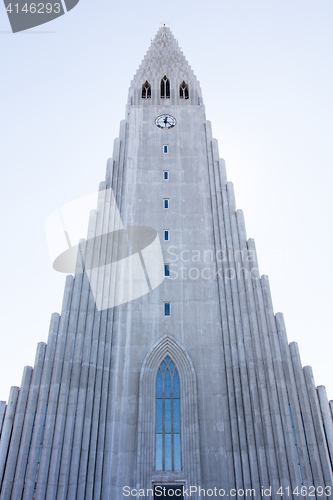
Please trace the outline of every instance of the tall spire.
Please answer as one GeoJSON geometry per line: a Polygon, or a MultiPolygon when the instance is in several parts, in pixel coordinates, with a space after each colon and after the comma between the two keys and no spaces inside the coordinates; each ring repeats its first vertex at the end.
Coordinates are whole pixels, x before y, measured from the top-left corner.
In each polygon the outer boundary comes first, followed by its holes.
{"type": "Polygon", "coordinates": [[[147,81],[152,87],[158,90],[160,86],[161,79],[166,76],[177,90],[184,80],[192,89],[192,94],[197,99],[191,100],[193,104],[202,104],[202,99],[200,85],[195,75],[178,44],[170,29],[163,25],[158,31],[154,38],[131,83],[129,94],[129,103],[138,105],[140,101],[133,99],[136,90],[141,91],[143,84],[147,81]]]}

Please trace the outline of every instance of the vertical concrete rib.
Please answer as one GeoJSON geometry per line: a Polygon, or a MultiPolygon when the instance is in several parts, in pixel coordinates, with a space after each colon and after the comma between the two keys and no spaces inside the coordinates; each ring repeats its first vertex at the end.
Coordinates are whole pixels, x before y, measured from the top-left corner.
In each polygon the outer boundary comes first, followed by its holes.
{"type": "MultiPolygon", "coordinates": [[[[258,396],[256,389],[253,383],[255,380],[255,374],[253,370],[248,371],[247,360],[249,360],[249,364],[253,364],[253,359],[249,318],[247,305],[243,271],[242,256],[245,247],[245,254],[247,256],[245,224],[241,226],[236,210],[235,199],[232,185],[228,182],[227,189],[229,212],[233,249],[233,269],[234,275],[233,279],[237,284],[234,291],[234,302],[237,309],[237,313],[240,317],[238,328],[236,328],[238,353],[240,361],[240,368],[242,388],[242,396],[244,408],[245,419],[246,439],[241,439],[242,446],[247,448],[249,457],[251,477],[251,485],[256,491],[260,491],[260,486],[265,483],[261,482],[259,472],[260,466],[259,462],[260,458],[260,439],[254,425],[254,418],[259,419],[259,424],[261,425],[258,396]],[[253,393],[254,405],[251,405],[251,399],[250,388],[253,393]],[[250,380],[252,374],[252,385],[250,380]],[[247,343],[248,349],[245,346],[247,343]]],[[[267,469],[265,464],[265,471],[267,475],[267,469]]],[[[245,488],[249,487],[245,484],[245,488]]]]}
{"type": "Polygon", "coordinates": [[[328,400],[325,386],[317,386],[317,392],[321,413],[323,421],[325,435],[330,457],[331,466],[333,470],[333,426],[332,417],[328,400]]]}
{"type": "Polygon", "coordinates": [[[315,432],[323,476],[324,480],[324,484],[321,486],[329,487],[327,486],[333,487],[333,477],[331,464],[327,445],[324,432],[323,423],[318,400],[314,379],[312,369],[310,366],[305,366],[303,369],[305,381],[307,389],[315,432]]]}
{"type": "Polygon", "coordinates": [[[333,419],[333,400],[330,400],[329,403],[331,414],[333,419]]]}
{"type": "Polygon", "coordinates": [[[0,401],[0,438],[1,440],[2,428],[5,416],[6,408],[6,402],[4,401],[0,401]]]}
{"type": "MultiPolygon", "coordinates": [[[[87,380],[94,315],[94,298],[91,292],[89,279],[87,273],[84,271],[81,293],[73,363],[68,401],[68,405],[61,458],[60,470],[58,483],[57,500],[66,500],[68,493],[70,469],[72,460],[76,465],[76,474],[80,455],[82,431],[82,424],[84,416],[84,410],[87,386],[87,380]],[[73,444],[75,438],[75,447],[73,450],[73,444]]],[[[94,243],[93,233],[91,236],[91,226],[94,225],[96,212],[93,211],[89,224],[88,240],[82,246],[84,267],[90,269],[93,261],[94,243]]],[[[71,484],[77,483],[77,477],[75,477],[74,469],[72,469],[74,475],[71,479],[71,484]]],[[[70,493],[73,494],[73,486],[70,493]]]]}
{"type": "MultiPolygon", "coordinates": [[[[103,370],[103,365],[105,346],[105,337],[106,333],[105,326],[105,317],[108,310],[103,310],[98,313],[97,317],[98,321],[95,321],[95,327],[99,332],[99,337],[96,362],[95,384],[90,435],[90,443],[88,459],[85,470],[85,499],[92,498],[94,489],[96,468],[96,462],[98,443],[98,438],[100,419],[100,411],[103,397],[102,392],[103,370]]],[[[103,207],[100,208],[100,218],[98,223],[97,234],[100,230],[102,234],[107,234],[109,228],[110,202],[110,190],[103,202],[103,207]]],[[[99,268],[98,272],[99,288],[104,294],[104,283],[106,276],[105,270],[101,266],[105,266],[107,247],[107,239],[103,239],[102,243],[98,249],[99,257],[99,268]]]]}
{"type": "MultiPolygon", "coordinates": [[[[92,339],[91,351],[89,363],[88,385],[83,426],[82,444],[79,464],[77,488],[77,498],[85,498],[86,491],[87,477],[91,451],[94,447],[95,437],[92,433],[93,421],[95,417],[96,407],[99,403],[98,387],[96,385],[98,355],[100,347],[100,326],[101,312],[96,313],[93,300],[90,305],[94,311],[92,339]]],[[[106,193],[105,189],[106,185],[101,183],[97,211],[95,216],[96,220],[95,232],[96,236],[103,234],[103,224],[105,213],[105,199],[106,193]]],[[[100,265],[101,241],[100,238],[94,248],[94,253],[100,265]]],[[[102,275],[98,269],[98,273],[94,273],[91,279],[95,280],[92,286],[97,287],[96,283],[100,280],[102,275]]],[[[70,486],[70,499],[75,491],[74,480],[70,486]]]]}
{"type": "Polygon", "coordinates": [[[293,367],[291,357],[283,315],[282,313],[277,313],[275,317],[283,365],[283,369],[288,393],[288,399],[290,406],[291,415],[289,416],[291,424],[291,417],[293,420],[296,442],[302,478],[302,484],[308,488],[313,484],[312,475],[309,463],[307,447],[305,438],[298,395],[293,367]]]}
{"type": "Polygon", "coordinates": [[[65,423],[67,414],[69,393],[73,362],[75,351],[75,344],[77,333],[77,325],[82,288],[83,274],[79,271],[83,268],[79,252],[76,265],[78,271],[75,275],[71,305],[69,317],[68,330],[64,355],[63,369],[62,370],[58,404],[57,408],[53,440],[46,494],[48,500],[53,500],[56,498],[59,475],[61,456],[64,440],[65,423]]]}
{"type": "Polygon", "coordinates": [[[321,466],[315,434],[314,425],[311,413],[307,388],[306,386],[299,353],[297,342],[292,342],[289,346],[293,366],[301,412],[302,422],[305,436],[312,475],[315,487],[322,486],[324,485],[324,479],[321,466]]]}
{"type": "MultiPolygon", "coordinates": [[[[40,457],[45,419],[45,415],[47,406],[52,372],[55,355],[60,318],[59,313],[52,313],[44,361],[42,374],[38,396],[38,400],[31,441],[28,464],[25,476],[23,500],[32,500],[36,484],[36,478],[38,470],[38,464],[40,457]]],[[[16,482],[20,491],[20,486],[22,479],[21,475],[18,477],[15,476],[13,495],[16,490],[16,482]]],[[[22,462],[24,462],[23,455],[22,462]]]]}
{"type": "Polygon", "coordinates": [[[250,407],[253,421],[259,472],[261,485],[266,489],[270,486],[263,425],[263,419],[261,413],[260,396],[258,390],[255,366],[256,366],[251,330],[251,315],[255,315],[253,294],[246,233],[244,217],[242,210],[237,210],[236,215],[239,240],[240,256],[242,260],[240,264],[241,268],[237,267],[237,276],[241,283],[244,282],[244,287],[242,286],[240,290],[239,296],[242,315],[244,338],[244,348],[246,353],[246,357],[251,403],[250,407]]]}
{"type": "Polygon", "coordinates": [[[276,392],[275,396],[279,405],[277,409],[279,412],[282,425],[281,431],[283,435],[285,446],[281,451],[280,459],[288,466],[289,470],[283,471],[287,474],[286,478],[293,491],[297,486],[301,488],[301,480],[299,472],[296,451],[292,426],[290,415],[289,404],[286,383],[283,368],[282,359],[277,332],[273,306],[268,277],[264,275],[260,280],[266,316],[268,332],[270,343],[273,367],[275,373],[276,387],[276,392]]]}
{"type": "MultiPolygon", "coordinates": [[[[93,295],[88,286],[88,299],[87,310],[84,328],[85,328],[84,343],[82,356],[80,380],[78,390],[78,397],[72,446],[72,451],[69,475],[67,481],[68,483],[67,500],[76,498],[78,478],[81,449],[83,445],[83,431],[86,405],[91,403],[88,398],[89,390],[88,378],[89,372],[89,364],[91,357],[91,350],[94,346],[93,331],[95,312],[95,303],[93,295]]],[[[94,248],[96,243],[94,237],[96,232],[97,212],[95,210],[91,212],[90,216],[87,240],[87,248],[86,261],[88,265],[92,262],[94,248]]]]}
{"type": "MultiPolygon", "coordinates": [[[[229,488],[235,488],[236,484],[236,477],[234,463],[232,438],[234,421],[230,416],[235,414],[235,397],[233,385],[233,379],[231,363],[231,358],[229,334],[229,319],[227,309],[227,303],[230,308],[230,299],[227,301],[223,278],[218,273],[218,283],[219,297],[221,312],[221,319],[223,342],[223,350],[224,358],[222,355],[223,366],[221,370],[223,395],[222,396],[223,405],[222,410],[225,423],[226,433],[226,453],[228,472],[229,488]]],[[[213,227],[215,247],[216,252],[223,252],[226,245],[222,246],[222,241],[224,241],[224,236],[221,232],[217,203],[217,197],[215,188],[213,162],[211,152],[211,146],[212,135],[210,122],[206,121],[206,139],[208,163],[208,170],[210,185],[212,216],[213,214],[213,227]]]]}
{"type": "Polygon", "coordinates": [[[2,431],[0,443],[0,492],[1,490],[6,463],[12,432],[15,415],[16,408],[19,395],[19,388],[15,386],[11,387],[7,406],[2,431]]]}
{"type": "Polygon", "coordinates": [[[44,500],[48,481],[48,477],[49,467],[52,449],[53,438],[55,435],[55,423],[56,419],[61,379],[63,367],[66,342],[73,290],[74,286],[74,277],[70,275],[66,277],[66,281],[57,342],[48,399],[48,403],[43,442],[38,473],[38,477],[36,489],[35,500],[44,500]]]}
{"type": "Polygon", "coordinates": [[[30,387],[23,426],[22,435],[19,446],[19,451],[17,460],[15,476],[13,474],[9,481],[13,489],[10,496],[11,487],[8,487],[8,496],[4,498],[21,500],[22,496],[27,463],[28,459],[29,450],[34,423],[39,389],[45,354],[46,344],[42,342],[38,344],[30,387]]]}
{"type": "Polygon", "coordinates": [[[10,444],[7,457],[0,498],[2,500],[6,500],[10,498],[13,481],[22,433],[23,426],[30,386],[33,370],[29,365],[24,368],[22,379],[21,386],[17,402],[10,444]]]}
{"type": "MultiPolygon", "coordinates": [[[[266,318],[266,314],[263,297],[260,279],[254,279],[253,284],[259,328],[259,333],[261,341],[262,351],[268,398],[268,409],[270,416],[270,421],[272,425],[273,439],[269,446],[271,456],[275,455],[277,466],[276,486],[272,485],[274,491],[277,491],[276,487],[282,486],[284,492],[288,492],[287,487],[290,487],[290,482],[286,452],[281,420],[278,396],[274,371],[273,364],[271,346],[266,318]]],[[[254,242],[255,241],[251,240],[251,259],[250,266],[254,269],[258,270],[258,266],[254,242]]],[[[292,498],[288,493],[284,493],[285,498],[292,498]]]]}
{"type": "MultiPolygon", "coordinates": [[[[259,406],[262,420],[264,445],[263,448],[266,455],[267,465],[269,477],[267,485],[272,487],[272,498],[276,498],[276,493],[280,485],[277,463],[275,452],[274,439],[269,403],[269,399],[267,387],[263,353],[261,343],[259,324],[257,313],[257,305],[254,292],[254,281],[258,279],[255,273],[255,264],[251,258],[254,244],[253,240],[248,240],[247,244],[249,253],[243,256],[244,277],[251,331],[252,348],[254,355],[254,364],[256,368],[256,385],[258,389],[259,397],[259,406]]],[[[264,459],[262,456],[262,463],[264,459]]]]}
{"type": "MultiPolygon", "coordinates": [[[[225,245],[228,269],[224,269],[226,287],[230,305],[228,314],[233,317],[233,322],[229,331],[230,333],[233,377],[235,390],[235,395],[236,411],[234,417],[237,420],[235,426],[238,430],[238,434],[239,459],[241,463],[241,469],[242,477],[239,484],[236,483],[237,488],[243,488],[247,489],[252,487],[249,459],[249,452],[247,444],[247,429],[244,414],[243,388],[241,382],[241,370],[239,357],[242,347],[239,343],[243,338],[242,323],[239,299],[239,294],[235,261],[235,252],[234,243],[238,238],[236,226],[232,224],[232,214],[235,215],[235,207],[232,199],[230,199],[226,184],[222,184],[219,173],[219,169],[215,168],[215,183],[217,195],[220,226],[225,237],[224,245],[225,245]]],[[[217,141],[213,141],[213,163],[215,167],[218,165],[217,141]]],[[[235,467],[237,463],[238,456],[236,459],[235,467]]]]}

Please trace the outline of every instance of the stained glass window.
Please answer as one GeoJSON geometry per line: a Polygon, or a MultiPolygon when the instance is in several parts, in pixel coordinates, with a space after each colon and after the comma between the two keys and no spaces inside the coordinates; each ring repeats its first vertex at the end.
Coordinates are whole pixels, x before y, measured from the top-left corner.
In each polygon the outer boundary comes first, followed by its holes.
{"type": "Polygon", "coordinates": [[[162,362],[158,370],[156,381],[156,438],[155,442],[156,446],[156,470],[171,471],[177,471],[181,470],[181,445],[180,422],[180,388],[178,372],[174,364],[168,355],[162,362]]]}

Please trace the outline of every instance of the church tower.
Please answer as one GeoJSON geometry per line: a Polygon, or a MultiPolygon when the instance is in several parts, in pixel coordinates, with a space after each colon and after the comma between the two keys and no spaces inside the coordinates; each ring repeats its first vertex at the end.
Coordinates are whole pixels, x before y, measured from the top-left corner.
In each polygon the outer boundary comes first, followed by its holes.
{"type": "Polygon", "coordinates": [[[114,141],[113,158],[108,160],[105,181],[100,184],[97,208],[90,213],[88,238],[80,243],[75,274],[67,276],[61,315],[52,314],[48,342],[38,344],[34,368],[25,367],[21,387],[12,387],[8,403],[0,402],[0,500],[121,500],[125,498],[158,498],[245,497],[280,499],[333,498],[333,401],[328,402],[324,386],[316,387],[310,366],[302,368],[297,343],[288,344],[282,313],[274,313],[267,276],[259,276],[254,240],[247,239],[243,213],[236,209],[233,185],[227,181],[225,167],[206,117],[199,83],[168,27],[160,27],[130,86],[125,120],[121,122],[119,137],[114,141]]]}

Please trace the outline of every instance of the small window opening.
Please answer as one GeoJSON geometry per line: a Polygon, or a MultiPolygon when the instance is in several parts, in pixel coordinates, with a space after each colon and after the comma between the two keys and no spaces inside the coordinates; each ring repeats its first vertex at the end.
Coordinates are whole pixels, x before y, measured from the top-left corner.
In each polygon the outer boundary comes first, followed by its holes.
{"type": "Polygon", "coordinates": [[[170,316],[171,305],[170,302],[165,302],[164,305],[164,315],[166,316],[170,316]]]}
{"type": "Polygon", "coordinates": [[[168,241],[169,239],[169,230],[164,230],[164,241],[168,241]]]}
{"type": "Polygon", "coordinates": [[[161,98],[170,98],[170,82],[166,75],[165,74],[161,81],[161,98]]]}
{"type": "Polygon", "coordinates": [[[165,277],[169,277],[170,275],[170,264],[164,264],[164,275],[165,277]]]}
{"type": "Polygon", "coordinates": [[[166,154],[168,153],[168,145],[163,145],[163,153],[166,154]]]}
{"type": "Polygon", "coordinates": [[[146,81],[142,86],[142,98],[151,98],[151,86],[147,80],[146,81]]]}
{"type": "Polygon", "coordinates": [[[183,81],[180,86],[180,98],[183,99],[188,99],[189,97],[188,85],[183,81]]]}
{"type": "Polygon", "coordinates": [[[163,201],[163,205],[164,209],[169,209],[169,199],[164,199],[163,201]]]}
{"type": "Polygon", "coordinates": [[[169,178],[169,171],[163,171],[163,178],[164,180],[168,180],[169,178]]]}

